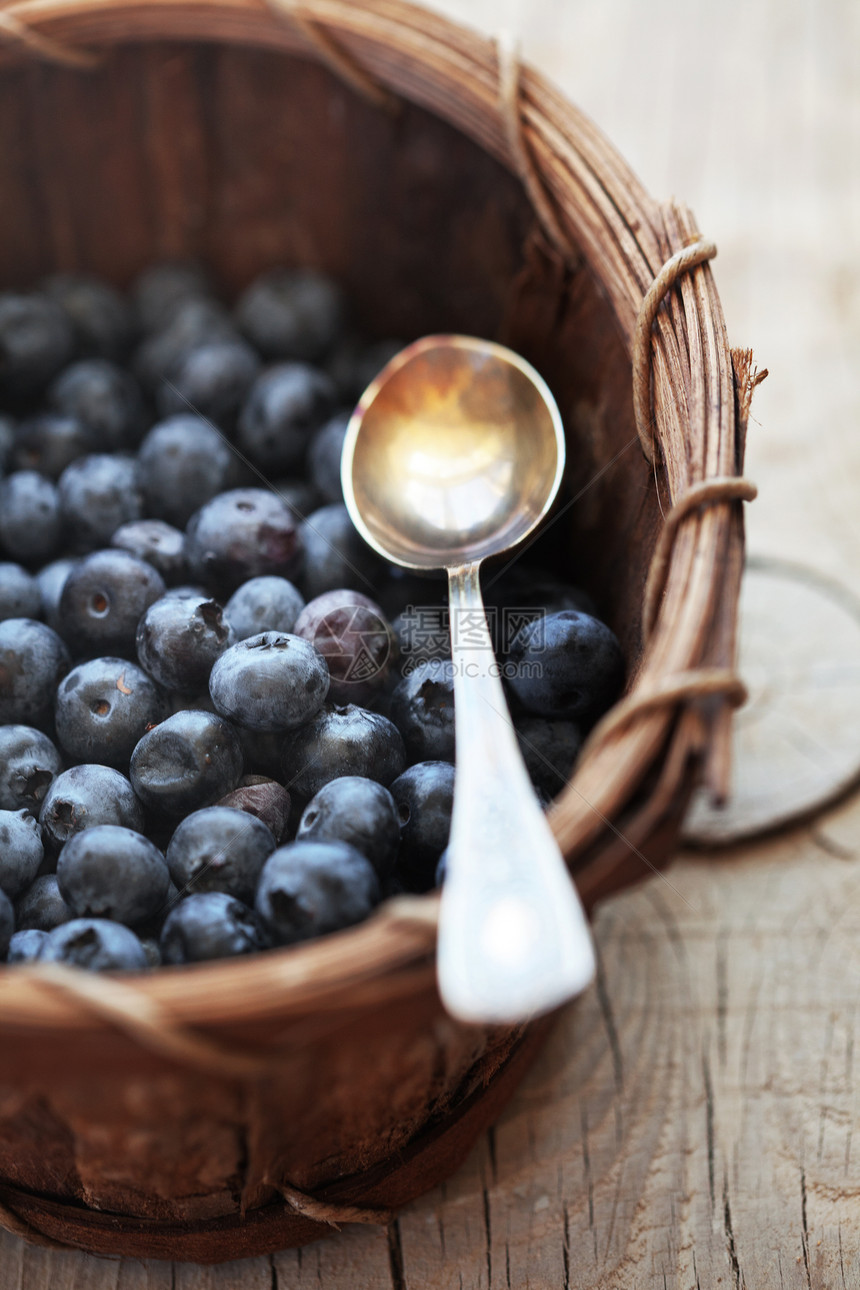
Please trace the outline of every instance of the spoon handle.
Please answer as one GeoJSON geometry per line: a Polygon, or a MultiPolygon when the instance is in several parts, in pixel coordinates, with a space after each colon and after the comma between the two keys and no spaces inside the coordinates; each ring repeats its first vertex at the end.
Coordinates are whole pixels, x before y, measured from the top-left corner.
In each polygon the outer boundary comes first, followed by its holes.
{"type": "Polygon", "coordinates": [[[480,590],[479,561],[449,569],[457,754],[453,816],[441,905],[438,947],[438,977],[441,996],[449,1013],[469,1022],[516,1023],[548,1010],[583,990],[594,975],[594,954],[587,923],[577,893],[529,779],[509,715],[488,628],[480,590]]]}

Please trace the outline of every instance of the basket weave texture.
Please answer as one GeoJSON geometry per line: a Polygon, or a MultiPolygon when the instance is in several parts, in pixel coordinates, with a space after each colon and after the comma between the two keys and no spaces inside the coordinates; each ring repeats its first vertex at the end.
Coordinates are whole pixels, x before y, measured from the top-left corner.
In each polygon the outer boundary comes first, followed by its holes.
{"type": "MultiPolygon", "coordinates": [[[[732,674],[743,541],[741,463],[755,373],[750,352],[731,352],[707,256],[683,271],[636,339],[649,289],[667,261],[702,241],[689,210],[652,200],[594,125],[508,50],[400,0],[310,0],[300,6],[248,0],[24,0],[0,10],[0,281],[23,285],[55,269],[91,269],[123,283],[153,258],[196,255],[210,262],[228,293],[274,262],[313,263],[342,278],[366,327],[384,336],[454,330],[492,336],[520,350],[550,382],[569,434],[568,509],[552,521],[558,567],[596,591],[627,653],[628,697],[596,732],[550,818],[587,907],[666,860],[695,779],[726,785],[731,704],[742,696],[732,674]],[[636,428],[632,359],[646,362],[637,390],[636,428]]],[[[33,1238],[107,1252],[219,1261],[310,1240],[335,1220],[376,1221],[450,1172],[516,1084],[546,1027],[493,1031],[456,1024],[442,1013],[433,979],[437,900],[432,896],[391,902],[366,926],[300,948],[127,981],[78,980],[77,974],[35,967],[0,973],[0,1222],[33,1238]]]]}

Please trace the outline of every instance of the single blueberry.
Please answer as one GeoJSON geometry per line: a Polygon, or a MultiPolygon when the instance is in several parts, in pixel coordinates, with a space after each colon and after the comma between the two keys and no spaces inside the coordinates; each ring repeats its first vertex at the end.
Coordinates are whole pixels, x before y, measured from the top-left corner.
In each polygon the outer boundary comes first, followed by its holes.
{"type": "Polygon", "coordinates": [[[445,761],[426,761],[412,766],[391,784],[391,793],[397,805],[401,824],[401,844],[395,872],[409,891],[424,892],[436,885],[436,870],[439,859],[448,843],[453,805],[455,771],[453,765],[445,761]]]}
{"type": "Polygon", "coordinates": [[[222,305],[212,299],[190,298],[179,304],[168,321],[141,343],[134,355],[133,368],[138,380],[151,397],[157,397],[166,380],[172,380],[185,357],[197,347],[221,340],[235,339],[237,334],[229,315],[222,305]]]}
{"type": "Polygon", "coordinates": [[[488,620],[496,654],[506,656],[518,631],[530,622],[545,619],[548,615],[564,610],[575,610],[591,614],[596,613],[593,599],[586,592],[565,582],[555,574],[539,566],[517,561],[498,576],[488,578],[484,592],[488,620]]]}
{"type": "Polygon", "coordinates": [[[368,917],[380,900],[379,882],[371,862],[354,847],[345,842],[297,841],[275,851],[266,862],[258,885],[255,908],[275,944],[288,945],[353,926],[368,917]]]}
{"type": "Polygon", "coordinates": [[[78,562],[76,558],[62,558],[45,565],[37,572],[36,577],[41,596],[41,616],[52,629],[60,634],[60,618],[59,607],[62,591],[69,574],[78,562]]]}
{"type": "Polygon", "coordinates": [[[121,525],[141,519],[143,512],[143,497],[138,485],[136,461],[131,457],[98,453],[79,458],[64,469],[57,486],[61,516],[74,551],[89,552],[108,545],[114,533],[121,525]]]}
{"type": "Polygon", "coordinates": [[[168,867],[160,850],[144,836],[127,828],[102,824],[75,835],[64,845],[57,862],[57,877],[60,893],[76,917],[104,918],[134,926],[152,917],[165,904],[169,882],[168,867]]]}
{"type": "Polygon", "coordinates": [[[303,807],[331,780],[346,775],[367,777],[387,786],[406,768],[406,757],[402,739],[393,723],[379,714],[353,705],[342,706],[326,705],[312,720],[287,736],[283,747],[282,762],[284,782],[299,807],[303,807]]]}
{"type": "Polygon", "coordinates": [[[305,557],[302,585],[307,599],[311,600],[327,591],[346,588],[370,592],[382,569],[382,561],[363,540],[351,520],[345,506],[337,503],[314,510],[302,524],[300,530],[305,557]]]}
{"type": "Polygon", "coordinates": [[[262,489],[249,488],[231,490],[212,499],[193,516],[187,527],[186,555],[191,575],[212,589],[214,594],[226,598],[249,578],[265,575],[292,577],[301,565],[302,545],[294,520],[286,504],[273,493],[262,489]]]}
{"type": "Polygon", "coordinates": [[[196,301],[207,296],[211,289],[211,282],[208,274],[202,266],[192,262],[165,262],[150,266],[141,272],[132,285],[131,294],[139,325],[144,331],[156,331],[167,325],[181,307],[190,301],[196,301]]]}
{"type": "Polygon", "coordinates": [[[0,959],[5,959],[15,930],[15,912],[11,902],[4,891],[0,888],[0,959]]]}
{"type": "Polygon", "coordinates": [[[138,796],[147,807],[166,815],[184,815],[214,802],[237,787],[243,771],[242,745],[234,728],[219,716],[205,712],[184,710],[173,715],[144,735],[133,752],[130,765],[131,782],[138,796]]]}
{"type": "Polygon", "coordinates": [[[515,670],[507,679],[513,693],[527,711],[534,715],[575,720],[587,725],[601,715],[619,696],[624,680],[624,660],[617,638],[607,625],[587,614],[573,610],[565,610],[527,624],[516,635],[511,646],[510,660],[515,670]]]}
{"type": "Polygon", "coordinates": [[[247,343],[237,338],[224,338],[201,344],[190,350],[177,365],[174,371],[158,388],[157,399],[160,412],[164,417],[189,411],[201,415],[225,430],[232,431],[240,408],[248,395],[261,367],[258,355],[247,343]]]}
{"type": "Polygon", "coordinates": [[[392,693],[391,710],[392,719],[402,734],[409,758],[413,762],[436,761],[440,760],[453,761],[455,752],[453,664],[447,659],[434,658],[417,663],[399,683],[392,693]]]}
{"type": "Polygon", "coordinates": [[[159,519],[143,519],[122,524],[111,536],[111,547],[124,550],[154,567],[168,585],[182,582],[187,576],[184,533],[159,519]]]}
{"type": "Polygon", "coordinates": [[[102,657],[85,662],[72,669],[58,687],[55,708],[55,723],[58,740],[69,757],[82,762],[97,763],[125,770],[135,746],[148,728],[166,718],[169,712],[166,698],[149,676],[139,667],[123,658],[102,657]]]}
{"type": "Polygon", "coordinates": [[[217,711],[242,726],[261,731],[290,730],[306,723],[322,707],[329,689],[329,673],[325,660],[311,643],[289,633],[265,632],[232,645],[214,664],[209,680],[210,695],[217,711]]]}
{"type": "Polygon", "coordinates": [[[273,779],[256,775],[245,775],[237,788],[220,799],[215,805],[239,810],[257,818],[265,824],[278,844],[285,839],[290,819],[291,801],[290,795],[282,785],[273,779]]]}
{"type": "Polygon", "coordinates": [[[139,481],[148,514],[183,529],[193,514],[208,501],[231,487],[235,458],[229,444],[222,435],[199,416],[187,413],[171,417],[154,426],[145,437],[138,452],[139,481]]]}
{"type": "Polygon", "coordinates": [[[392,873],[400,841],[400,819],[395,801],[390,791],[374,780],[358,776],[344,776],[330,781],[309,802],[302,815],[295,840],[340,841],[352,845],[370,861],[381,882],[392,873]]]}
{"type": "Polygon", "coordinates": [[[54,778],[62,770],[62,758],[49,737],[39,730],[24,724],[7,724],[0,726],[0,809],[15,811],[25,809],[37,816],[42,801],[54,778]]]}
{"type": "Polygon", "coordinates": [[[241,296],[236,309],[237,320],[242,330],[266,358],[288,358],[316,361],[332,348],[342,329],[346,308],[341,290],[333,280],[312,269],[274,268],[256,278],[241,296]]]}
{"type": "Polygon", "coordinates": [[[148,608],[165,593],[163,578],[151,565],[123,551],[109,549],[96,552],[81,560],[68,576],[61,594],[59,611],[64,637],[78,656],[133,655],[138,623],[148,608]]]}
{"type": "Polygon", "coordinates": [[[26,470],[13,472],[0,482],[0,547],[11,559],[27,564],[37,564],[51,559],[57,547],[61,532],[61,522],[59,498],[56,486],[47,478],[35,471],[26,470]]]}
{"type": "Polygon", "coordinates": [[[0,296],[0,395],[14,402],[36,396],[73,355],[74,339],[72,325],[64,310],[53,300],[41,294],[21,295],[5,293],[0,296]]]}
{"type": "Polygon", "coordinates": [[[76,351],[82,355],[120,360],[127,354],[134,332],[134,322],[130,307],[118,291],[105,281],[82,274],[58,274],[47,279],[43,285],[45,293],[59,304],[71,321],[74,333],[76,351]]]}
{"type": "Polygon", "coordinates": [[[141,834],[144,824],[143,811],[128,779],[115,769],[100,764],[85,763],[70,768],[56,777],[44,798],[39,817],[45,845],[55,852],[77,833],[102,825],[117,825],[141,834]]]}
{"type": "Polygon", "coordinates": [[[10,618],[40,618],[42,611],[42,598],[38,582],[21,565],[14,563],[0,563],[0,621],[10,618]]]}
{"type": "Polygon", "coordinates": [[[22,809],[17,811],[0,810],[0,887],[10,899],[15,899],[35,880],[44,856],[44,852],[38,823],[30,812],[22,809]]]}
{"type": "Polygon", "coordinates": [[[268,369],[254,382],[240,415],[237,432],[237,443],[258,467],[265,471],[288,471],[303,461],[312,437],[331,415],[335,404],[335,390],[328,378],[320,371],[304,363],[282,363],[268,369]]]}
{"type": "Polygon", "coordinates": [[[224,614],[232,629],[237,642],[266,631],[293,633],[296,621],[306,603],[297,588],[286,579],[273,576],[263,576],[250,579],[237,589],[225,605],[224,614]]]}
{"type": "Polygon", "coordinates": [[[0,622],[0,724],[42,725],[49,716],[58,684],[70,668],[70,659],[66,646],[56,632],[43,623],[27,618],[13,618],[0,622]]]}
{"type": "Polygon", "coordinates": [[[312,482],[320,495],[326,503],[343,503],[343,492],[341,478],[341,459],[349,418],[349,413],[340,413],[327,421],[315,434],[310,444],[307,457],[308,471],[312,482]]]}
{"type": "Polygon", "coordinates": [[[253,815],[226,806],[216,805],[193,813],[181,822],[171,838],[166,855],[171,877],[180,893],[214,891],[224,892],[246,903],[252,903],[263,864],[276,847],[276,839],[267,825],[253,815]]]}
{"type": "Polygon", "coordinates": [[[15,470],[34,470],[54,481],[58,480],[63,471],[77,458],[95,451],[97,444],[90,430],[76,417],[57,412],[43,412],[21,422],[16,431],[12,459],[15,470]]]}
{"type": "Polygon", "coordinates": [[[38,962],[56,962],[92,971],[143,971],[149,965],[140,939],[127,927],[111,920],[98,918],[75,918],[50,932],[39,951],[38,962]]]}
{"type": "Polygon", "coordinates": [[[8,964],[31,962],[37,958],[43,944],[47,937],[47,932],[32,928],[15,932],[12,936],[8,946],[7,960],[8,964]]]}
{"type": "Polygon", "coordinates": [[[72,913],[60,894],[56,874],[51,873],[37,877],[18,899],[16,906],[16,922],[19,930],[36,930],[48,932],[72,919],[72,913]]]}
{"type": "Polygon", "coordinates": [[[266,947],[266,941],[255,912],[237,899],[223,892],[212,891],[192,894],[181,901],[169,912],[162,929],[160,946],[163,963],[168,966],[200,962],[258,952],[266,947]]]}
{"type": "Polygon", "coordinates": [[[56,411],[76,420],[89,430],[98,452],[128,451],[138,445],[146,423],[146,412],[140,387],[130,372],[103,358],[88,358],[72,364],[63,371],[48,391],[48,401],[56,411]]]}
{"type": "Polygon", "coordinates": [[[160,684],[172,691],[192,693],[206,689],[213,664],[234,644],[235,638],[218,602],[207,598],[184,598],[165,596],[151,605],[140,620],[136,637],[137,656],[142,667],[160,684]]]}
{"type": "Polygon", "coordinates": [[[568,780],[583,742],[583,735],[579,726],[571,721],[562,719],[556,720],[525,715],[517,718],[515,722],[520,751],[533,784],[545,801],[550,801],[558,795],[568,780]]]}
{"type": "Polygon", "coordinates": [[[379,605],[361,592],[344,588],[324,593],[308,603],[299,615],[295,625],[295,633],[311,643],[326,660],[331,678],[330,697],[333,702],[366,705],[384,687],[397,652],[394,634],[379,605]]]}

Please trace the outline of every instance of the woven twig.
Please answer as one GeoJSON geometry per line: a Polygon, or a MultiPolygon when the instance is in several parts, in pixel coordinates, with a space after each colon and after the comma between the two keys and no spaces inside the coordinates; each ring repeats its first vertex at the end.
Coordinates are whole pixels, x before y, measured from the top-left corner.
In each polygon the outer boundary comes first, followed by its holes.
{"type": "Polygon", "coordinates": [[[365,70],[322,26],[309,15],[308,6],[299,0],[266,0],[271,9],[281,17],[285,17],[298,29],[328,67],[345,82],[375,105],[390,113],[397,112],[398,100],[365,70]]]}
{"type": "Polygon", "coordinates": [[[90,70],[99,66],[102,60],[98,54],[86,49],[67,45],[41,32],[23,21],[13,12],[8,9],[0,9],[0,32],[26,47],[30,52],[48,61],[84,70],[90,70]]]}

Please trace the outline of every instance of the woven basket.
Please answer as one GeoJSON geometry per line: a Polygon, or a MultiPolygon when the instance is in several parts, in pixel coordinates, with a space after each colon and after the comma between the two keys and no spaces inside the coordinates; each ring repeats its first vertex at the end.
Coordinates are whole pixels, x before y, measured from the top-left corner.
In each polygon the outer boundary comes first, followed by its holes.
{"type": "MultiPolygon", "coordinates": [[[[554,521],[552,544],[559,567],[595,592],[629,659],[629,694],[597,731],[550,817],[587,907],[666,860],[692,787],[704,774],[717,791],[725,781],[731,703],[741,695],[732,670],[742,548],[740,463],[754,374],[750,355],[730,352],[707,257],[689,210],[654,203],[594,126],[507,50],[399,0],[322,0],[270,8],[261,0],[28,0],[0,11],[0,284],[22,286],[55,269],[89,269],[122,283],[155,258],[194,255],[208,261],[228,295],[272,263],[314,263],[342,279],[369,334],[409,336],[447,329],[497,338],[521,351],[546,377],[561,406],[569,438],[567,496],[578,500],[554,521]]],[[[451,1172],[515,1086],[548,1025],[492,1031],[453,1023],[441,1010],[434,982],[435,897],[392,902],[360,929],[244,961],[110,981],[47,966],[0,971],[0,1223],[32,1239],[104,1252],[218,1261],[311,1241],[336,1221],[377,1221],[451,1172]]]]}

